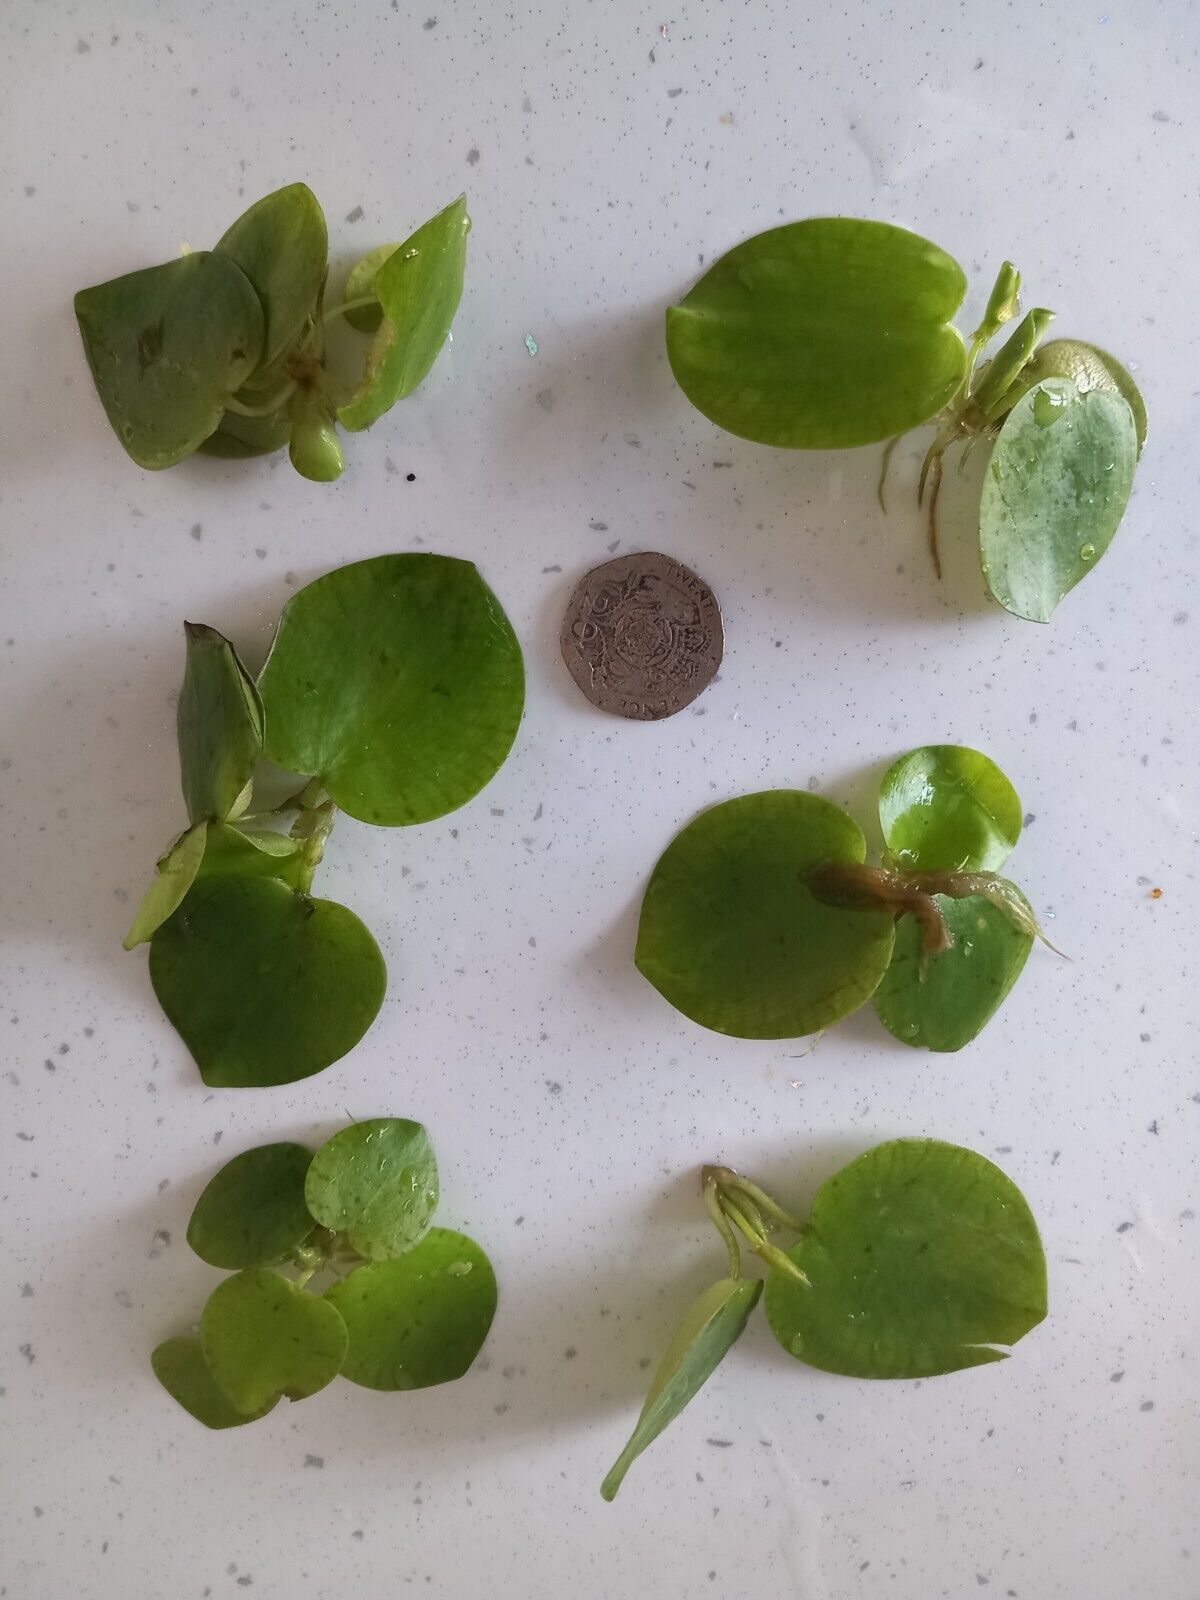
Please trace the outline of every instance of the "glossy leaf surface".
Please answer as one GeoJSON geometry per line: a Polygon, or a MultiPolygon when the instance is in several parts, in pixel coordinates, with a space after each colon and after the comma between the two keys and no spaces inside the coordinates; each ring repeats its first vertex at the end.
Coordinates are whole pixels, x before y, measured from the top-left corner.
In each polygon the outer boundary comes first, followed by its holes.
{"type": "Polygon", "coordinates": [[[252,205],[226,232],[214,248],[234,261],[252,284],[262,304],[266,320],[261,365],[269,364],[295,343],[315,305],[324,280],[329,251],[325,218],[313,192],[304,183],[294,183],[270,194],[252,205]]]}
{"type": "Polygon", "coordinates": [[[788,1253],[811,1281],[808,1289],[777,1272],[768,1281],[765,1303],[771,1329],[786,1351],[811,1366],[860,1378],[919,1378],[995,1361],[1045,1317],[1047,1268],[1036,1226],[1021,1192],[995,1165],[970,1150],[933,1140],[905,1139],[883,1144],[849,1164],[821,1187],[813,1204],[810,1230],[788,1253]]]}
{"type": "Polygon", "coordinates": [[[985,477],[980,510],[980,545],[983,572],[992,595],[1011,613],[1035,621],[1048,621],[1057,604],[1101,560],[1117,529],[1129,498],[1137,450],[1134,416],[1122,395],[1096,388],[1081,393],[1068,379],[1047,379],[1025,394],[1011,410],[996,441],[985,477]]]}
{"type": "Polygon", "coordinates": [[[348,1330],[349,1350],[341,1374],[352,1382],[377,1390],[409,1390],[453,1381],[465,1375],[483,1345],[498,1305],[496,1280],[489,1259],[475,1242],[454,1230],[434,1228],[402,1257],[363,1265],[326,1291],[326,1297],[340,1312],[348,1330]]]}
{"type": "Polygon", "coordinates": [[[332,1304],[266,1268],[248,1268],[223,1281],[210,1296],[200,1319],[200,1340],[204,1358],[217,1385],[237,1411],[247,1415],[258,1413],[281,1396],[297,1401],[318,1392],[336,1377],[345,1359],[349,1340],[344,1323],[332,1304]]]}
{"type": "Polygon", "coordinates": [[[265,326],[261,304],[248,278],[227,255],[200,251],[78,292],[74,307],[96,386],[116,435],[135,462],[148,469],[168,468],[195,451],[220,423],[226,397],[238,390],[260,361],[265,326]]]}
{"type": "Polygon", "coordinates": [[[979,896],[960,899],[936,897],[953,939],[952,948],[922,961],[920,931],[915,918],[906,914],[897,921],[894,956],[872,1000],[881,1022],[898,1039],[913,1046],[940,1052],[957,1051],[976,1037],[1003,1001],[1020,975],[1034,940],[1031,934],[1019,930],[994,904],[979,896]]]}
{"type": "Polygon", "coordinates": [[[655,1375],[633,1433],[602,1484],[601,1494],[609,1502],[615,1497],[631,1464],[686,1407],[742,1333],[763,1290],[761,1279],[725,1279],[715,1282],[692,1303],[676,1331],[655,1375]]]}
{"type": "Polygon", "coordinates": [[[1046,378],[1057,377],[1071,381],[1080,392],[1096,389],[1121,394],[1129,405],[1134,418],[1138,455],[1144,446],[1148,427],[1145,403],[1134,379],[1125,366],[1108,352],[1085,342],[1067,339],[1049,341],[1039,348],[1025,372],[1031,387],[1046,378]]]}
{"type": "Polygon", "coordinates": [[[694,1021],[720,1032],[748,1038],[793,1037],[820,1030],[868,999],[886,969],[893,945],[893,919],[886,911],[849,912],[820,902],[803,882],[811,867],[835,860],[862,862],[865,848],[861,831],[841,809],[808,792],[780,790],[742,796],[702,813],[678,835],[656,865],[642,904],[635,957],[639,969],[670,1003],[694,1021]]]}
{"type": "Polygon", "coordinates": [[[372,1023],[382,1001],[386,979],[384,963],[373,937],[353,913],[332,901],[311,899],[272,879],[221,875],[199,881],[179,911],[153,936],[149,972],[161,1005],[196,1060],[204,1081],[212,1086],[264,1086],[296,1081],[319,1071],[351,1050],[372,1023]]]}
{"type": "Polygon", "coordinates": [[[215,1174],[199,1197],[188,1224],[186,1240],[195,1253],[212,1266],[234,1270],[278,1262],[307,1238],[314,1225],[305,1203],[304,1184],[313,1152],[300,1144],[281,1142],[250,1149],[233,1158],[215,1174]]]}
{"type": "Polygon", "coordinates": [[[901,869],[911,872],[951,870],[996,872],[1005,864],[1019,837],[1022,824],[1022,806],[1013,785],[995,763],[978,751],[959,745],[930,745],[913,750],[895,762],[884,775],[880,788],[880,820],[887,849],[901,869]]]}
{"type": "Polygon", "coordinates": [[[965,374],[966,357],[961,335],[948,323],[963,299],[966,281],[959,265],[937,246],[903,229],[879,222],[836,217],[811,219],[774,228],[745,241],[723,256],[667,315],[667,349],[674,375],[693,405],[724,429],[761,443],[787,447],[836,448],[866,444],[902,433],[933,417],[954,394],[965,374]]]}
{"type": "Polygon", "coordinates": [[[438,1201],[438,1177],[435,1157],[425,1130],[419,1123],[399,1118],[378,1118],[352,1124],[333,1136],[315,1155],[306,1180],[306,1205],[314,1218],[332,1231],[345,1233],[354,1249],[370,1260],[385,1260],[408,1252],[427,1231],[438,1201]]]}
{"type": "Polygon", "coordinates": [[[437,555],[405,554],[378,557],[338,569],[304,588],[287,604],[259,684],[267,714],[266,753],[289,770],[320,776],[335,804],[360,820],[389,826],[424,822],[462,805],[490,780],[509,752],[520,720],[525,693],[521,651],[508,619],[472,564],[437,555]]]}
{"type": "Polygon", "coordinates": [[[156,1377],[169,1394],[197,1420],[210,1429],[221,1429],[243,1425],[266,1415],[273,1407],[277,1399],[270,1399],[262,1408],[248,1414],[238,1410],[218,1386],[204,1358],[200,1340],[195,1337],[176,1337],[161,1344],[152,1352],[151,1362],[156,1377]]]}
{"type": "Polygon", "coordinates": [[[365,428],[423,381],[445,341],[461,298],[469,227],[465,196],[461,196],[418,229],[378,267],[372,289],[385,314],[374,338],[360,385],[351,400],[339,409],[339,420],[350,430],[365,428]]]}
{"type": "Polygon", "coordinates": [[[156,875],[145,892],[123,943],[125,949],[130,950],[152,938],[155,933],[176,911],[189,891],[199,872],[206,849],[206,823],[200,822],[181,835],[158,861],[156,875]]]}
{"type": "Polygon", "coordinates": [[[212,627],[185,622],[186,650],[185,673],[177,710],[177,731],[183,792],[190,820],[228,818],[249,783],[262,750],[263,714],[257,690],[230,642],[212,627]]]}

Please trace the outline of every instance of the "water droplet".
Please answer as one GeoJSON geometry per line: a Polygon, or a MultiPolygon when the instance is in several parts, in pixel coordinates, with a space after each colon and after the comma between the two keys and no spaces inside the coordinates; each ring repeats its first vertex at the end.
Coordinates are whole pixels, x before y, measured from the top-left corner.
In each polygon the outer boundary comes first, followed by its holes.
{"type": "Polygon", "coordinates": [[[914,1021],[904,1025],[901,1031],[905,1038],[914,1038],[920,1031],[918,1023],[914,1021]]]}
{"type": "Polygon", "coordinates": [[[1085,543],[1080,547],[1079,554],[1081,560],[1086,561],[1092,560],[1096,554],[1095,547],[1092,543],[1085,543]]]}
{"type": "Polygon", "coordinates": [[[469,1261],[458,1261],[452,1263],[447,1266],[446,1271],[448,1275],[459,1277],[466,1275],[472,1270],[473,1263],[469,1261]]]}
{"type": "Polygon", "coordinates": [[[1064,393],[1041,389],[1035,395],[1033,406],[1034,421],[1041,427],[1049,427],[1059,420],[1065,409],[1066,399],[1064,393]]]}
{"type": "Polygon", "coordinates": [[[410,260],[418,256],[420,248],[414,247],[407,249],[404,253],[403,259],[410,260]]]}
{"type": "Polygon", "coordinates": [[[531,334],[527,334],[524,340],[525,346],[528,352],[531,356],[535,356],[538,351],[538,345],[536,340],[531,334]]]}

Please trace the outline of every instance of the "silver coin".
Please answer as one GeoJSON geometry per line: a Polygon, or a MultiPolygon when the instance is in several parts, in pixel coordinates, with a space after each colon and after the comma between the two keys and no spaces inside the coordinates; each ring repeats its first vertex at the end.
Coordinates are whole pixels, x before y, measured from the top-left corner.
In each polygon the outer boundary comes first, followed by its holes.
{"type": "Polygon", "coordinates": [[[584,695],[598,708],[632,719],[657,720],[674,714],[692,702],[715,677],[723,656],[723,629],[719,606],[710,588],[687,566],[657,551],[618,557],[590,571],[573,592],[561,629],[560,642],[565,663],[584,695]]]}

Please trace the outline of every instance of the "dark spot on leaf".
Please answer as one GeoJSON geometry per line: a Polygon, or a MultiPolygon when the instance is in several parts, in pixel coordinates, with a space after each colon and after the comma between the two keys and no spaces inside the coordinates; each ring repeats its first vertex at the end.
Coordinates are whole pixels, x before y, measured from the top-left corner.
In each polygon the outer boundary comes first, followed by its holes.
{"type": "Polygon", "coordinates": [[[161,317],[157,323],[147,326],[137,335],[137,349],[139,365],[143,372],[160,359],[162,353],[164,330],[164,323],[161,317]]]}

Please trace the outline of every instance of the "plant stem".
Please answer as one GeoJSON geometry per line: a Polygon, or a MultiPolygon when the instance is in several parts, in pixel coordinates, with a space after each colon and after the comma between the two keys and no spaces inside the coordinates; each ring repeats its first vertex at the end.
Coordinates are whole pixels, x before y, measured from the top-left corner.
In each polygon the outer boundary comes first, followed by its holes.
{"type": "Polygon", "coordinates": [[[285,404],[296,391],[298,386],[295,380],[289,380],[269,401],[257,406],[249,406],[230,396],[225,397],[223,404],[225,408],[247,418],[259,418],[271,416],[285,404]]]}
{"type": "Polygon", "coordinates": [[[718,1185],[712,1168],[706,1167],[703,1172],[702,1187],[703,1198],[710,1217],[726,1245],[730,1260],[730,1278],[738,1280],[741,1276],[741,1266],[740,1253],[736,1238],[722,1209],[718,1192],[718,1185]]]}
{"type": "Polygon", "coordinates": [[[356,298],[342,303],[325,312],[323,316],[323,323],[327,325],[337,318],[353,310],[362,309],[379,304],[377,297],[373,294],[356,298]]]}
{"type": "Polygon", "coordinates": [[[807,1225],[785,1211],[757,1185],[750,1180],[736,1173],[732,1173],[725,1179],[726,1187],[732,1188],[749,1198],[758,1209],[779,1226],[799,1234],[807,1232],[807,1225]]]}

